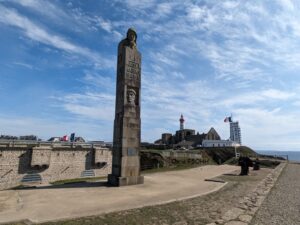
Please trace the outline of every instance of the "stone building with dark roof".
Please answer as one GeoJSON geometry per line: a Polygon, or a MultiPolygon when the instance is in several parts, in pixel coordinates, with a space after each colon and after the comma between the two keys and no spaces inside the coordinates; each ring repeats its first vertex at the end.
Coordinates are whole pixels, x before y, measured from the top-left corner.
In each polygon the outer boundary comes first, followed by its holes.
{"type": "Polygon", "coordinates": [[[219,135],[216,130],[212,127],[207,133],[201,133],[203,134],[196,133],[194,129],[185,129],[184,126],[184,120],[183,115],[181,115],[180,120],[180,129],[176,131],[174,135],[170,133],[164,133],[161,135],[161,139],[155,141],[155,144],[162,144],[171,146],[176,147],[184,147],[191,146],[195,147],[198,146],[202,146],[202,141],[205,140],[221,140],[220,136],[219,135]]]}

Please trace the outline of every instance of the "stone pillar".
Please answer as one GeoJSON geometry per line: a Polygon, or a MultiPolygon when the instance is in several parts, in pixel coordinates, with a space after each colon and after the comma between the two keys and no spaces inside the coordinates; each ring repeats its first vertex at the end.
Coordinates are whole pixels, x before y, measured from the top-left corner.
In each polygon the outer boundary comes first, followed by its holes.
{"type": "Polygon", "coordinates": [[[143,178],[140,174],[140,153],[141,121],[140,117],[141,89],[141,55],[138,51],[136,45],[137,34],[131,27],[127,33],[127,37],[119,43],[118,50],[117,75],[116,92],[115,118],[114,123],[113,151],[112,168],[112,174],[109,174],[108,181],[111,185],[120,186],[139,184],[144,182],[143,178]]]}

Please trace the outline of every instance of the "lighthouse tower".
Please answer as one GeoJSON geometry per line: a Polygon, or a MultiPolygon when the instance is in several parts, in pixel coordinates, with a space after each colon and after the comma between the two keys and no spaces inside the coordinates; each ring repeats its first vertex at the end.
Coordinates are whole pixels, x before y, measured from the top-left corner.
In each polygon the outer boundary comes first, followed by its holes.
{"type": "Polygon", "coordinates": [[[182,114],[181,115],[181,116],[179,120],[180,122],[180,130],[183,130],[184,128],[184,121],[185,121],[182,114]]]}

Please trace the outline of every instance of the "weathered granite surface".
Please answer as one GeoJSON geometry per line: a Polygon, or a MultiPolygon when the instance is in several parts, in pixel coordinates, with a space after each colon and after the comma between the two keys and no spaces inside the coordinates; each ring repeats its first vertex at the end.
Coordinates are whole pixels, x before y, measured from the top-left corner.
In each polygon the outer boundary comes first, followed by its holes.
{"type": "Polygon", "coordinates": [[[108,182],[113,185],[118,186],[130,185],[143,183],[143,178],[140,174],[140,160],[141,124],[140,114],[141,92],[141,55],[137,48],[136,43],[137,35],[135,31],[130,28],[127,33],[127,37],[119,43],[118,50],[117,78],[116,91],[116,97],[113,144],[113,153],[112,172],[108,178],[108,182]]]}

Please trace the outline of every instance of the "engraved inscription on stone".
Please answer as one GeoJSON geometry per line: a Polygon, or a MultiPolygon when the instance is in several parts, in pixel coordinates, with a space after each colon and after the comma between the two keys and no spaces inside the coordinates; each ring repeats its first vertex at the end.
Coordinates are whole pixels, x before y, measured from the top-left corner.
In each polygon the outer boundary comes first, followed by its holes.
{"type": "Polygon", "coordinates": [[[126,63],[126,78],[128,79],[135,80],[139,80],[140,71],[139,64],[133,61],[129,61],[127,65],[126,63]]]}

